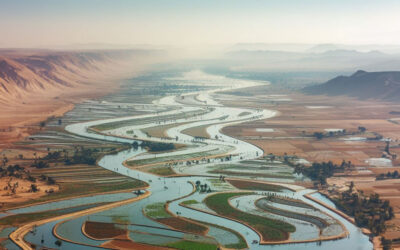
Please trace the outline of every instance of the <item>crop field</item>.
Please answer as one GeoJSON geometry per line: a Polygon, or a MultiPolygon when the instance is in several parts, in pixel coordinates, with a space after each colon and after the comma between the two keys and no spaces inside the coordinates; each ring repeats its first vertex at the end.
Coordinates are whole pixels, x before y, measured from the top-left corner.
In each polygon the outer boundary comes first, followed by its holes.
{"type": "Polygon", "coordinates": [[[242,190],[252,190],[257,191],[255,190],[262,191],[281,192],[286,188],[284,188],[278,185],[267,184],[265,183],[248,181],[244,180],[238,180],[228,179],[228,182],[235,187],[242,190]]]}
{"type": "Polygon", "coordinates": [[[255,215],[251,214],[245,213],[234,208],[229,204],[228,200],[233,197],[249,194],[252,193],[222,193],[218,194],[215,194],[207,197],[204,201],[208,207],[212,209],[220,215],[224,216],[241,221],[246,224],[254,228],[261,234],[264,241],[279,241],[288,239],[289,233],[295,231],[295,227],[289,224],[282,221],[278,221],[255,215]]]}
{"type": "Polygon", "coordinates": [[[165,204],[163,203],[155,203],[146,206],[144,212],[147,216],[151,218],[156,220],[156,221],[171,227],[177,230],[196,234],[205,235],[206,232],[208,228],[204,226],[197,223],[192,222],[187,219],[183,219],[179,217],[175,217],[170,214],[166,211],[165,204]]]}
{"type": "Polygon", "coordinates": [[[100,131],[115,129],[123,127],[127,127],[131,126],[142,125],[150,123],[157,122],[161,123],[167,120],[174,120],[181,119],[185,118],[185,119],[202,115],[209,112],[210,111],[199,110],[195,110],[197,111],[193,111],[184,113],[180,113],[173,115],[156,116],[152,117],[141,118],[125,120],[124,121],[120,121],[105,123],[91,127],[93,129],[100,131]]]}
{"type": "MultiPolygon", "coordinates": [[[[379,141],[349,141],[343,139],[350,137],[372,137],[372,132],[378,133],[385,137],[389,137],[395,140],[399,139],[399,126],[388,121],[392,116],[389,112],[398,108],[396,104],[390,105],[383,105],[379,103],[364,102],[348,98],[324,98],[317,96],[304,96],[296,94],[290,97],[291,101],[274,104],[261,104],[261,107],[279,110],[280,115],[264,121],[249,122],[223,128],[223,132],[235,137],[243,139],[264,149],[265,154],[273,153],[280,156],[286,153],[290,155],[295,154],[306,159],[311,162],[316,161],[326,161],[331,160],[337,163],[343,159],[365,166],[365,159],[380,156],[384,147],[384,143],[379,141]],[[327,129],[344,129],[349,133],[355,135],[327,137],[319,140],[312,136],[314,132],[326,132],[327,129]],[[358,126],[363,126],[368,130],[360,135],[357,130],[358,126]],[[274,131],[265,133],[257,131],[258,128],[268,128],[274,131]],[[323,102],[327,108],[308,108],[315,106],[320,106],[323,102]],[[351,105],[351,110],[347,107],[351,105]]],[[[250,100],[255,103],[259,103],[256,96],[250,100]]]]}
{"type": "Polygon", "coordinates": [[[218,155],[226,153],[230,150],[230,147],[227,147],[221,146],[221,149],[217,150],[210,150],[199,152],[187,154],[174,155],[155,158],[151,158],[139,160],[129,160],[126,162],[128,166],[135,167],[142,167],[146,165],[149,165],[162,164],[166,162],[183,162],[196,160],[200,160],[203,158],[215,158],[215,155],[218,155]]]}

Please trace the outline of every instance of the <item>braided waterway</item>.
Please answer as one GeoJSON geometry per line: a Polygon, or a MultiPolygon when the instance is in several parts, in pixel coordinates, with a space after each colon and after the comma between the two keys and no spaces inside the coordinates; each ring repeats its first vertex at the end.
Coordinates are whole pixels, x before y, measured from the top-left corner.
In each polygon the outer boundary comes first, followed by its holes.
{"type": "MultiPolygon", "coordinates": [[[[57,232],[61,237],[70,241],[63,241],[61,248],[70,249],[85,249],[94,248],[105,242],[87,238],[82,232],[81,228],[84,221],[92,219],[103,222],[113,222],[112,218],[124,215],[124,220],[126,224],[144,225],[160,228],[167,227],[142,215],[142,211],[145,206],[157,202],[164,202],[175,200],[169,204],[168,209],[174,214],[191,219],[229,228],[241,234],[251,249],[339,249],[372,249],[372,245],[360,229],[329,209],[308,199],[303,196],[315,191],[281,183],[296,191],[284,192],[280,195],[301,200],[339,221],[349,233],[347,237],[335,240],[316,242],[289,244],[266,245],[252,244],[255,240],[260,242],[260,237],[256,232],[244,224],[208,213],[180,206],[179,203],[186,200],[202,200],[207,194],[192,193],[194,182],[208,183],[211,177],[191,176],[165,178],[124,166],[126,161],[144,160],[156,157],[173,157],[178,158],[183,155],[200,154],[211,151],[231,155],[230,163],[255,159],[262,156],[263,152],[260,148],[221,133],[221,129],[225,126],[256,120],[267,119],[275,115],[276,111],[226,107],[214,100],[212,96],[215,92],[253,86],[260,84],[256,82],[241,80],[220,88],[187,93],[182,96],[173,95],[167,96],[153,102],[153,105],[168,109],[157,114],[149,114],[90,121],[68,125],[65,129],[69,132],[82,137],[99,140],[132,144],[136,140],[146,140],[177,143],[187,145],[184,149],[156,155],[150,154],[141,148],[123,151],[116,154],[104,156],[97,164],[101,167],[135,179],[139,179],[148,183],[151,196],[133,203],[65,221],[54,221],[38,226],[34,233],[30,233],[25,236],[25,240],[41,246],[41,239],[45,237],[45,247],[58,248],[54,243],[57,239],[52,233],[54,226],[58,223],[57,232]],[[154,118],[154,120],[144,124],[134,124],[129,126],[106,130],[98,134],[88,129],[101,124],[140,120],[144,118],[154,118]],[[145,134],[141,133],[141,129],[160,125],[164,124],[179,123],[183,124],[168,129],[166,133],[170,139],[152,137],[148,138],[145,134]],[[182,133],[186,128],[208,125],[207,131],[211,138],[196,142],[192,136],[182,133]],[[178,114],[196,111],[203,110],[204,114],[193,117],[157,120],[159,116],[173,117],[178,114]],[[129,135],[126,131],[133,131],[134,137],[129,135]]],[[[209,166],[227,163],[217,160],[200,162],[197,166],[178,165],[173,169],[178,173],[198,175],[213,175],[205,171],[209,166]]],[[[42,211],[59,203],[55,202],[24,208],[28,211],[42,211]]],[[[177,234],[173,231],[168,236],[168,230],[163,230],[167,236],[173,237],[177,234]]],[[[301,232],[296,232],[296,240],[302,240],[301,232]]],[[[240,202],[247,202],[246,197],[240,202]]],[[[131,235],[132,239],[139,236],[131,235]]],[[[115,197],[113,201],[120,199],[115,197]]]]}

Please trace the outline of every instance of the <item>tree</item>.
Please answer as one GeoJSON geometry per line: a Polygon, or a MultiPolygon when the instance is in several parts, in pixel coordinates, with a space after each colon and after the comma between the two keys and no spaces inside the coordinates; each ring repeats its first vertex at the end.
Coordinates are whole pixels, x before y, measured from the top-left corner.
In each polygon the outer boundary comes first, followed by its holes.
{"type": "Polygon", "coordinates": [[[38,192],[39,190],[36,185],[37,184],[31,184],[30,189],[31,192],[38,192]]]}
{"type": "Polygon", "coordinates": [[[365,127],[361,126],[360,126],[359,125],[358,130],[360,133],[364,133],[367,129],[365,127]]]}
{"type": "Polygon", "coordinates": [[[325,135],[321,132],[314,132],[313,136],[314,134],[314,138],[315,137],[319,140],[321,140],[324,136],[325,135]]]}
{"type": "Polygon", "coordinates": [[[45,127],[46,123],[45,121],[41,121],[39,125],[41,129],[42,128],[45,127]]]}
{"type": "Polygon", "coordinates": [[[354,182],[352,181],[351,180],[349,188],[349,192],[352,193],[354,188],[354,182]]]}

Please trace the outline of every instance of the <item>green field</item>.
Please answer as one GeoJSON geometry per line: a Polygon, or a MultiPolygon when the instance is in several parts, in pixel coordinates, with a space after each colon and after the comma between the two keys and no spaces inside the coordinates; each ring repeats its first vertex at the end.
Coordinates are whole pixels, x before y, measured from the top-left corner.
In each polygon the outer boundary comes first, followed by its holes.
{"type": "Polygon", "coordinates": [[[296,229],[294,226],[285,222],[247,213],[243,212],[232,207],[229,203],[229,199],[237,196],[248,195],[253,193],[242,193],[221,193],[212,195],[207,197],[204,201],[208,207],[215,211],[220,215],[224,216],[241,221],[256,229],[262,236],[263,240],[268,241],[280,241],[288,239],[290,232],[294,232],[296,229]]]}
{"type": "Polygon", "coordinates": [[[144,210],[145,214],[149,217],[154,219],[163,218],[168,218],[172,216],[165,210],[164,203],[160,202],[156,203],[154,203],[146,206],[144,210]]]}
{"type": "Polygon", "coordinates": [[[182,241],[171,243],[164,245],[166,246],[178,249],[187,250],[216,250],[217,248],[217,246],[213,244],[203,243],[190,241],[182,240],[182,241]]]}

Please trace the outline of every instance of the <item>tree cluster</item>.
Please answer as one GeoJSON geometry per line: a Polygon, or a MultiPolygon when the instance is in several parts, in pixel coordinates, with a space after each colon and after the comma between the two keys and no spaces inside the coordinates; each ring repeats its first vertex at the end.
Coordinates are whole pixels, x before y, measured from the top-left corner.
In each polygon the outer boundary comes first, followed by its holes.
{"type": "Polygon", "coordinates": [[[385,175],[384,173],[379,174],[376,178],[376,180],[392,179],[396,179],[400,178],[399,172],[396,170],[392,172],[388,171],[385,175]]]}
{"type": "Polygon", "coordinates": [[[314,163],[309,167],[305,167],[304,165],[298,164],[295,167],[294,171],[296,174],[300,174],[300,173],[308,177],[312,180],[317,182],[322,185],[326,185],[326,179],[333,176],[334,173],[338,172],[342,172],[353,167],[352,163],[349,161],[347,162],[343,160],[341,164],[340,165],[334,164],[331,161],[327,162],[318,163],[314,163]]]}
{"type": "Polygon", "coordinates": [[[347,214],[353,216],[358,227],[363,227],[368,228],[374,235],[378,235],[382,233],[386,230],[385,222],[393,218],[394,218],[394,214],[393,209],[390,205],[389,201],[385,201],[380,199],[378,194],[372,194],[368,197],[363,197],[356,193],[353,193],[349,191],[344,192],[337,198],[333,200],[338,208],[343,211],[347,214]]]}
{"type": "Polygon", "coordinates": [[[141,143],[141,147],[145,147],[146,148],[151,152],[156,152],[167,151],[175,149],[175,145],[172,143],[164,143],[156,142],[144,141],[141,143]]]}

